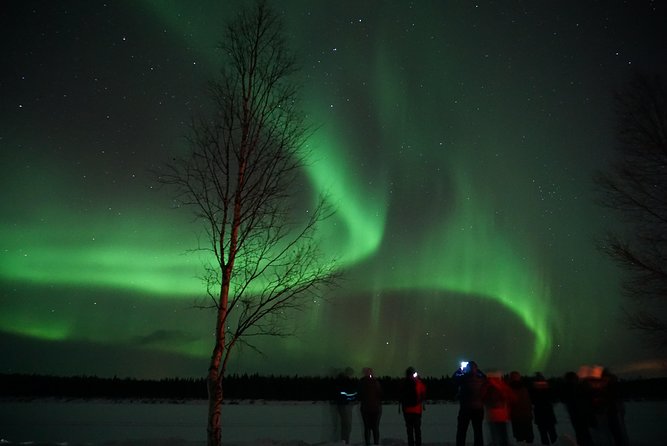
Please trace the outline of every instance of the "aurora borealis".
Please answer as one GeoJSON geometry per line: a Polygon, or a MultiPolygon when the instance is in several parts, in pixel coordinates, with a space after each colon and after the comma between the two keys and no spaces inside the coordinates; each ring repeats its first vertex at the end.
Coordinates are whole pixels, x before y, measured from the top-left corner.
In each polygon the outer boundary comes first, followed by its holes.
{"type": "MultiPolygon", "coordinates": [[[[304,208],[320,193],[326,193],[337,213],[321,225],[324,251],[338,257],[345,277],[340,285],[295,318],[296,337],[261,341],[263,356],[241,349],[230,372],[324,374],[334,368],[371,366],[380,374],[399,375],[408,364],[428,375],[449,375],[460,359],[475,359],[481,367],[557,374],[595,362],[624,371],[655,359],[621,323],[620,271],[595,249],[595,239],[618,221],[595,203],[591,176],[611,159],[614,147],[612,93],[636,72],[664,73],[667,65],[666,7],[655,2],[505,2],[423,1],[322,2],[291,0],[270,2],[284,17],[288,39],[301,65],[302,107],[316,130],[308,142],[314,157],[302,175],[304,208]]],[[[193,307],[203,296],[200,258],[187,251],[197,246],[201,231],[187,211],[176,207],[168,190],[158,186],[151,171],[184,149],[189,119],[208,107],[205,85],[217,72],[215,47],[221,26],[245,1],[143,1],[6,2],[1,18],[4,68],[0,84],[2,191],[0,246],[0,351],[5,372],[165,377],[204,375],[212,340],[212,314],[193,307]]]]}

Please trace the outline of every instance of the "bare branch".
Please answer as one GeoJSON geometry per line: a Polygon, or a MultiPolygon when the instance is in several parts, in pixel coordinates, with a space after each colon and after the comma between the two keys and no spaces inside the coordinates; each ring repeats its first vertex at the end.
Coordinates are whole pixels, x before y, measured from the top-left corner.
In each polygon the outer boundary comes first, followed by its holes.
{"type": "Polygon", "coordinates": [[[618,158],[607,171],[598,173],[595,179],[600,195],[600,203],[618,213],[627,228],[626,234],[609,233],[599,247],[627,273],[623,285],[623,292],[630,300],[632,309],[625,308],[627,327],[641,331],[653,345],[662,350],[667,346],[667,97],[662,79],[656,78],[638,77],[624,90],[616,94],[618,158]]]}

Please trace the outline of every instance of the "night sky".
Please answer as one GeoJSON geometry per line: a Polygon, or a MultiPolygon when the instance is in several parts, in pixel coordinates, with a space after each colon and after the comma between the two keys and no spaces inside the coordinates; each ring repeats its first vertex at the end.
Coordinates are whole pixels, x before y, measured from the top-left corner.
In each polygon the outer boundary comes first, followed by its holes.
{"type": "MultiPolygon", "coordinates": [[[[602,364],[622,374],[652,374],[660,361],[622,324],[620,281],[623,273],[594,247],[606,229],[618,227],[617,217],[596,204],[592,176],[612,159],[615,141],[612,92],[638,73],[667,73],[667,7],[658,1],[335,1],[271,1],[284,20],[289,44],[301,64],[302,107],[317,130],[308,143],[314,156],[302,175],[306,199],[326,191],[338,212],[321,227],[327,253],[339,257],[344,281],[294,318],[297,336],[260,342],[264,356],[243,348],[234,358],[229,373],[326,374],[337,368],[372,366],[380,375],[400,375],[408,364],[431,376],[451,374],[460,359],[475,359],[482,368],[559,375],[585,364],[602,364]]],[[[216,75],[220,61],[214,48],[222,37],[222,26],[245,1],[18,1],[0,5],[2,71],[0,75],[0,153],[2,201],[0,221],[0,372],[147,377],[204,376],[213,340],[213,313],[193,307],[202,299],[201,258],[189,252],[203,235],[189,212],[176,206],[168,189],[158,186],[152,171],[186,149],[189,119],[209,107],[205,83],[216,75]]]]}

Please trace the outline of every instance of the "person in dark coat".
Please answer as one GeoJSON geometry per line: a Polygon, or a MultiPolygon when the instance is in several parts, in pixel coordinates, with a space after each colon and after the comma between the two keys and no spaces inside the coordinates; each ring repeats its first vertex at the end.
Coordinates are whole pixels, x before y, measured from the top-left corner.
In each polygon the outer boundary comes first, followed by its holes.
{"type": "Polygon", "coordinates": [[[372,433],[374,445],[379,445],[379,427],[382,410],[382,390],[380,384],[374,376],[372,369],[367,367],[362,370],[362,377],[359,384],[358,397],[360,404],[360,410],[364,427],[364,437],[366,446],[370,445],[370,438],[372,433]]]}
{"type": "Polygon", "coordinates": [[[613,439],[615,446],[625,446],[629,445],[629,441],[625,424],[625,410],[622,398],[619,394],[618,383],[618,378],[606,367],[601,375],[606,384],[607,402],[607,421],[611,435],[613,439]]]}
{"type": "Polygon", "coordinates": [[[601,366],[594,366],[589,368],[589,373],[585,380],[589,387],[591,392],[592,409],[594,418],[594,429],[592,430],[593,438],[595,444],[612,444],[615,446],[626,446],[628,443],[627,433],[625,432],[624,413],[622,401],[619,397],[617,383],[617,378],[608,369],[601,366]]]}
{"type": "Polygon", "coordinates": [[[510,414],[513,436],[518,443],[525,442],[523,443],[532,444],[534,440],[533,426],[533,408],[529,390],[522,377],[518,371],[512,371],[509,376],[509,386],[513,395],[510,401],[510,414]]]}
{"type": "Polygon", "coordinates": [[[486,375],[480,370],[474,360],[467,363],[463,363],[461,367],[454,372],[453,378],[459,389],[459,398],[460,406],[457,421],[456,446],[465,446],[467,433],[468,425],[472,424],[474,439],[474,446],[484,446],[483,435],[484,403],[484,396],[487,385],[486,375]]]}
{"type": "Polygon", "coordinates": [[[548,445],[555,444],[558,437],[555,427],[557,422],[553,407],[554,397],[549,383],[541,373],[537,373],[533,382],[532,389],[532,399],[534,408],[535,424],[537,425],[542,445],[548,445]]]}
{"type": "Polygon", "coordinates": [[[594,446],[590,429],[593,423],[593,417],[590,391],[585,382],[580,381],[576,372],[570,371],[565,374],[564,379],[564,386],[562,391],[561,400],[565,405],[576,437],[577,445],[582,446],[594,446]]]}

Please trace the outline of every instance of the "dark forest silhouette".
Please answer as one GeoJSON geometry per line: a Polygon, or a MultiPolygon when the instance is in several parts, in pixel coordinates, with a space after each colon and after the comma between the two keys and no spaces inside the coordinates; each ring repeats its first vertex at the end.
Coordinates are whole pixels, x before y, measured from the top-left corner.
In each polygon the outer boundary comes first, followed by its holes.
{"type": "MultiPolygon", "coordinates": [[[[157,400],[172,402],[208,399],[205,378],[171,378],[156,380],[142,380],[131,378],[103,378],[91,376],[60,377],[56,376],[19,374],[0,374],[0,398],[30,399],[36,398],[87,399],[104,399],[157,400]]],[[[244,375],[230,375],[227,379],[227,404],[232,404],[240,400],[295,401],[329,401],[333,399],[336,377],[329,377],[244,375]]],[[[667,377],[644,379],[620,380],[617,387],[623,400],[667,400],[667,377]]],[[[455,401],[457,388],[450,376],[422,378],[428,388],[427,400],[432,401],[455,401]]],[[[391,377],[380,377],[383,390],[384,402],[388,403],[398,401],[401,378],[391,377]]],[[[550,382],[557,396],[564,383],[561,378],[551,378],[550,382]]]]}

